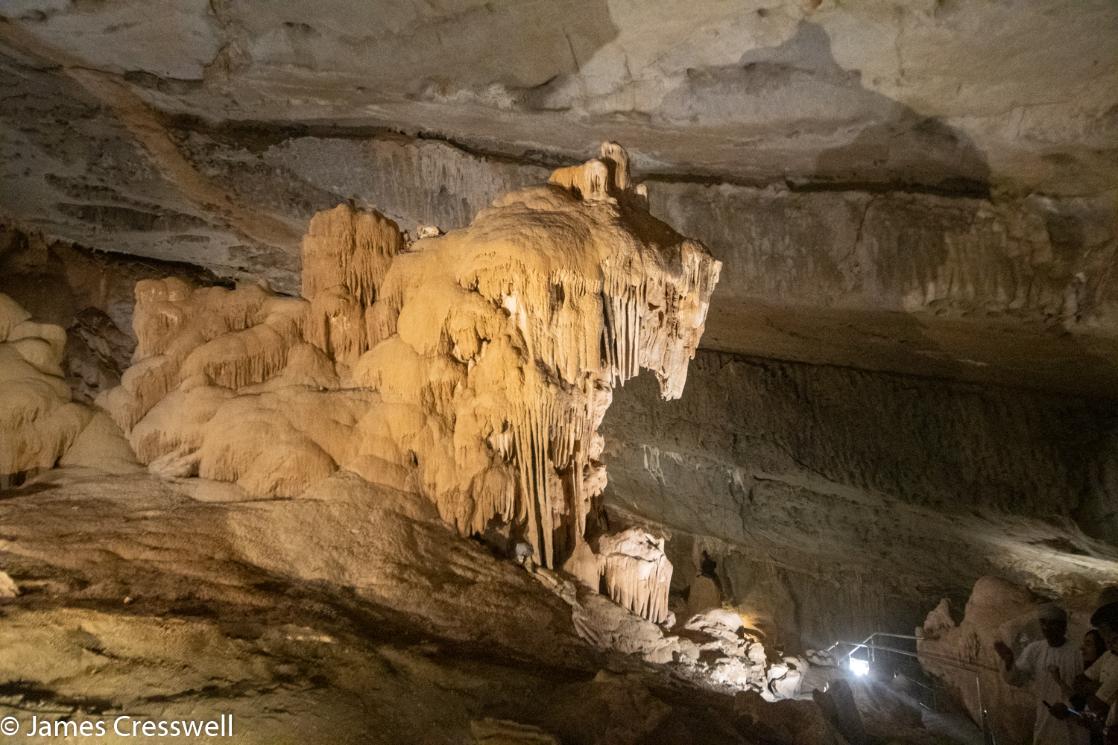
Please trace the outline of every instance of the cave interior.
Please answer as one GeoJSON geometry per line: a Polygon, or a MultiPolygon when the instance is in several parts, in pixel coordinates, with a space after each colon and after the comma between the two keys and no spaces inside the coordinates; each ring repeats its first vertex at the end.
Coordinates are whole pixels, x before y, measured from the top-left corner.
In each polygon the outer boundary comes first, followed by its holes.
{"type": "Polygon", "coordinates": [[[1088,728],[1061,719],[1042,737],[1044,680],[1011,686],[1000,645],[1022,660],[1059,606],[1074,653],[1118,583],[1118,5],[1112,0],[692,0],[383,0],[5,0],[0,7],[0,737],[11,742],[163,742],[171,730],[193,742],[758,745],[1087,744],[1088,728]]]}

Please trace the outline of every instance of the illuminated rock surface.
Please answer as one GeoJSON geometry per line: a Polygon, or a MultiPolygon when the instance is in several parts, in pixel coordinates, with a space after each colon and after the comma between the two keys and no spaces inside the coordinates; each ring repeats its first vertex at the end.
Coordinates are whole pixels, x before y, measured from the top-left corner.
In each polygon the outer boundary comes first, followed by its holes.
{"type": "MultiPolygon", "coordinates": [[[[656,374],[664,398],[677,398],[683,390],[687,366],[698,345],[720,265],[702,248],[647,215],[642,194],[630,186],[625,151],[607,144],[600,159],[554,174],[551,185],[503,196],[466,228],[408,245],[392,221],[344,207],[314,217],[303,245],[303,299],[278,297],[259,287],[195,288],[175,278],[137,284],[135,363],[102,401],[129,437],[138,458],[156,472],[234,482],[258,497],[297,497],[341,467],[374,483],[422,492],[436,504],[440,516],[464,535],[483,533],[492,520],[515,525],[542,565],[552,567],[586,539],[587,518],[606,481],[598,431],[614,388],[647,367],[656,374]]],[[[607,556],[603,573],[624,605],[655,621],[666,620],[670,564],[647,577],[607,556]]]]}
{"type": "MultiPolygon", "coordinates": [[[[615,385],[650,367],[663,397],[678,397],[700,336],[719,266],[705,251],[645,214],[643,193],[629,184],[623,151],[612,145],[587,166],[557,173],[551,185],[509,194],[463,230],[409,244],[388,219],[342,207],[315,218],[305,239],[304,298],[281,297],[259,286],[202,286],[193,280],[140,278],[131,320],[138,344],[120,384],[97,397],[114,419],[86,404],[67,403],[60,327],[32,326],[11,300],[7,339],[55,338],[48,363],[58,405],[73,407],[76,423],[37,468],[48,469],[0,505],[7,603],[0,674],[8,681],[2,702],[24,713],[63,710],[77,721],[121,715],[178,718],[198,710],[197,689],[237,718],[248,742],[268,742],[292,728],[310,740],[420,741],[467,732],[479,743],[504,738],[613,742],[701,736],[704,742],[750,742],[763,729],[769,742],[802,742],[795,730],[769,732],[738,710],[733,695],[776,701],[801,696],[807,662],[771,653],[736,612],[716,610],[677,622],[669,607],[672,573],[663,538],[636,527],[608,532],[597,504],[605,479],[599,426],[615,385]],[[478,536],[496,520],[532,543],[542,566],[527,572],[447,529],[478,536]],[[430,690],[460,688],[432,719],[430,690]],[[445,644],[470,659],[485,649],[486,663],[443,660],[445,644]],[[391,669],[393,691],[376,682],[391,669]]],[[[813,737],[830,743],[831,726],[820,721],[813,737]]]]}
{"type": "Polygon", "coordinates": [[[21,482],[27,475],[53,467],[70,446],[90,418],[91,412],[71,400],[71,393],[64,379],[61,365],[66,338],[65,330],[55,325],[36,323],[26,311],[6,295],[0,294],[0,434],[0,486],[21,482]]]}

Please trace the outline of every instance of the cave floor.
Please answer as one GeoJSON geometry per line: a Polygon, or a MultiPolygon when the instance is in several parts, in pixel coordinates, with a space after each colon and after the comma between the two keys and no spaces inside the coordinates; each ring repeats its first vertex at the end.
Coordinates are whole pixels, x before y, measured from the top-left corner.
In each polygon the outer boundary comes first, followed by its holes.
{"type": "MultiPolygon", "coordinates": [[[[754,693],[731,695],[702,689],[633,657],[593,650],[574,631],[570,607],[527,573],[473,541],[456,538],[409,495],[379,490],[343,476],[315,497],[295,500],[249,500],[235,487],[200,480],[162,481],[142,472],[109,476],[83,468],[44,472],[21,488],[0,492],[0,561],[21,592],[0,602],[0,712],[30,726],[32,719],[108,721],[120,715],[163,720],[233,717],[237,743],[451,743],[474,742],[654,743],[790,743],[839,742],[814,705],[804,700],[766,704],[754,693]]],[[[888,713],[870,711],[866,722],[899,742],[945,742],[911,722],[900,727],[888,713]]]]}

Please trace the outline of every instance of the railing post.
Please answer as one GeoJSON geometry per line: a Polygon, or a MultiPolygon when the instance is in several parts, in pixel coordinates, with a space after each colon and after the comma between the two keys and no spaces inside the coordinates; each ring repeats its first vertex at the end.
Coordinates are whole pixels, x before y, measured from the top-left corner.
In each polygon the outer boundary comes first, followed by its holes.
{"type": "Polygon", "coordinates": [[[987,708],[985,706],[980,675],[980,671],[976,670],[975,674],[975,678],[980,716],[980,725],[983,735],[985,745],[996,745],[996,737],[990,726],[987,708]]]}

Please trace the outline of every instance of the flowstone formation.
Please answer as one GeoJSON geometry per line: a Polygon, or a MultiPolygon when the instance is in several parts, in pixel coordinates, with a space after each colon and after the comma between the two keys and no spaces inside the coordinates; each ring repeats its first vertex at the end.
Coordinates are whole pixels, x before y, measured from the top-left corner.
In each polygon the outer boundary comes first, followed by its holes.
{"type": "Polygon", "coordinates": [[[66,331],[57,325],[35,322],[25,310],[7,295],[0,293],[0,489],[17,482],[37,471],[52,468],[69,448],[90,419],[91,413],[87,408],[73,401],[61,367],[66,339],[66,331]]]}
{"type": "MultiPolygon", "coordinates": [[[[394,222],[344,206],[314,216],[303,244],[302,298],[280,297],[259,286],[197,288],[175,278],[137,283],[134,322],[138,347],[120,386],[99,399],[127,435],[140,461],[157,473],[232,481],[259,497],[297,497],[341,467],[371,482],[423,493],[436,504],[441,517],[463,534],[480,534],[495,524],[512,526],[514,537],[530,544],[538,562],[551,568],[573,553],[585,559],[588,518],[606,480],[599,429],[614,389],[645,368],[655,373],[664,399],[678,398],[700,338],[721,265],[702,247],[649,215],[644,190],[631,184],[625,151],[607,142],[596,160],[555,172],[547,185],[515,191],[497,200],[464,229],[408,244],[394,222]]],[[[664,620],[669,570],[654,561],[658,574],[650,580],[630,571],[639,586],[616,591],[647,617],[664,620]]],[[[601,566],[608,578],[625,574],[601,566]]]]}

